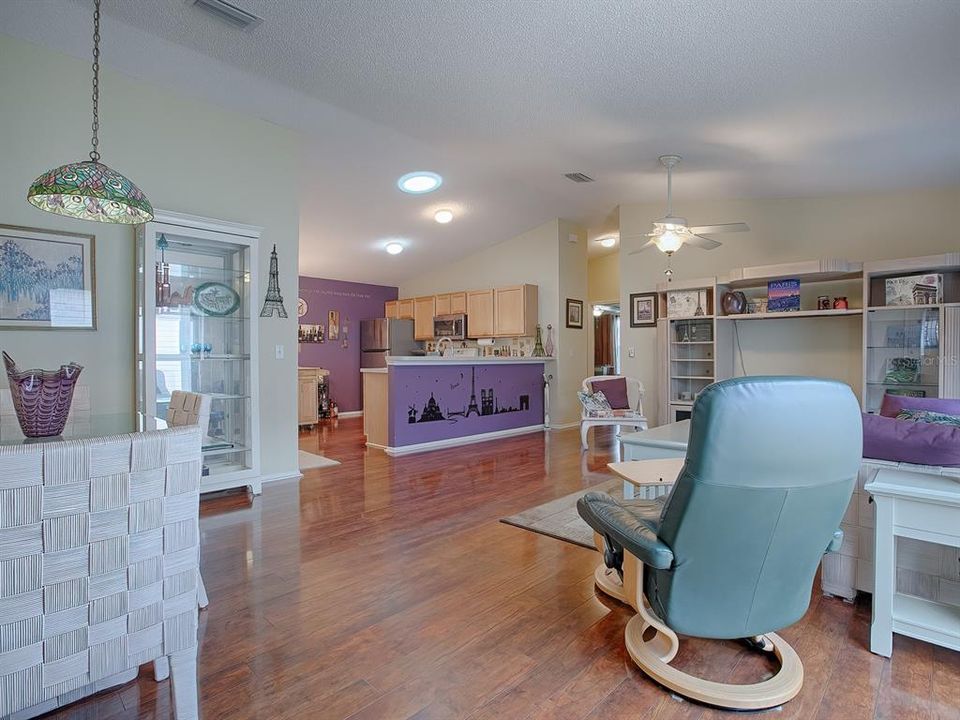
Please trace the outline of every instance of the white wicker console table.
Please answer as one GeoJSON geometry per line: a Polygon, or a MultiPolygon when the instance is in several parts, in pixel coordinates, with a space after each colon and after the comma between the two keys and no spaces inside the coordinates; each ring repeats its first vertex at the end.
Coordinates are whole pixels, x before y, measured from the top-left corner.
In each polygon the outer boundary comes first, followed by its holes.
{"type": "Polygon", "coordinates": [[[198,717],[196,674],[199,480],[201,472],[200,432],[196,426],[175,429],[62,441],[3,444],[0,448],[0,718],[25,718],[49,711],[90,694],[133,679],[140,665],[154,660],[157,680],[172,674],[175,713],[178,720],[193,720],[198,717]]]}

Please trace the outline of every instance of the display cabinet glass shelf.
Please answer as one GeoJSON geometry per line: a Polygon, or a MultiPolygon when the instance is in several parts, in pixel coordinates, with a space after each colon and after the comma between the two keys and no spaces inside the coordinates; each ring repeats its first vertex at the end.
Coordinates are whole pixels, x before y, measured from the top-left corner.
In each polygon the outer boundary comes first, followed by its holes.
{"type": "Polygon", "coordinates": [[[173,390],[202,393],[211,397],[211,411],[203,462],[202,491],[207,492],[245,486],[258,493],[260,485],[257,373],[257,328],[255,304],[258,300],[256,265],[259,228],[160,212],[154,221],[138,228],[138,410],[148,417],[165,418],[173,390]]]}
{"type": "Polygon", "coordinates": [[[924,307],[891,307],[870,310],[867,315],[866,379],[865,407],[868,412],[878,412],[885,393],[928,397],[940,397],[940,313],[938,308],[924,307]]]}

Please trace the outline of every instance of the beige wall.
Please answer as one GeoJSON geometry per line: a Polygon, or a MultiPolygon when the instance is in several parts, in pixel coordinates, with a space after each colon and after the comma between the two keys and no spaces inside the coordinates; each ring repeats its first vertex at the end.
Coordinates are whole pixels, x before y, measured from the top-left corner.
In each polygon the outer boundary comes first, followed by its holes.
{"type": "Polygon", "coordinates": [[[588,262],[588,296],[591,303],[619,302],[620,291],[620,265],[619,252],[613,252],[603,255],[590,258],[588,262]]]}
{"type": "MultiPolygon", "coordinates": [[[[681,279],[720,275],[737,267],[821,258],[842,258],[856,261],[908,257],[960,249],[956,228],[960,226],[960,186],[943,188],[865,195],[841,195],[819,198],[677,202],[677,210],[692,223],[747,222],[752,232],[717,236],[724,244],[711,252],[684,247],[673,257],[674,278],[681,279]]],[[[818,319],[809,322],[792,320],[739,323],[746,370],[751,374],[780,371],[836,377],[858,386],[860,374],[860,320],[818,319]]],[[[656,334],[654,329],[631,329],[626,321],[622,325],[622,361],[625,374],[638,377],[646,387],[645,411],[655,417],[658,393],[656,366],[656,334]]],[[[653,291],[662,280],[667,258],[655,248],[629,257],[629,240],[620,253],[621,303],[626,310],[629,293],[653,291]]],[[[624,205],[620,207],[621,238],[649,233],[650,223],[664,213],[662,203],[624,205]]]]}
{"type": "Polygon", "coordinates": [[[400,297],[408,297],[453,291],[506,286],[526,283],[538,285],[539,319],[546,340],[546,326],[553,325],[557,361],[547,363],[547,372],[554,374],[550,396],[552,425],[573,423],[579,415],[579,406],[572,407],[570,398],[576,403],[576,390],[583,376],[573,379],[584,367],[586,352],[586,330],[567,332],[563,326],[563,314],[566,296],[586,300],[586,234],[582,229],[560,220],[552,220],[531,230],[418,277],[407,280],[400,285],[400,297]],[[571,232],[578,236],[577,244],[567,242],[571,232]]]}
{"type": "Polygon", "coordinates": [[[557,352],[558,395],[553,406],[553,413],[557,423],[568,424],[579,420],[580,404],[576,394],[584,378],[592,374],[592,354],[590,342],[593,322],[588,296],[587,249],[587,234],[584,229],[565,221],[560,221],[559,226],[560,261],[559,266],[559,326],[555,326],[558,335],[557,352]],[[568,298],[583,301],[583,329],[566,328],[566,302],[568,298]],[[571,241],[575,236],[576,242],[571,241]]]}
{"type": "MultiPolygon", "coordinates": [[[[277,243],[281,286],[290,318],[260,320],[262,471],[266,476],[297,473],[296,382],[296,314],[298,242],[298,197],[292,188],[299,173],[297,135],[273,125],[174,94],[161,87],[142,83],[106,67],[101,78],[101,151],[105,162],[132,177],[157,208],[264,226],[260,249],[261,287],[266,288],[270,248],[277,243]],[[285,344],[285,360],[275,360],[274,345],[285,344]]],[[[89,149],[90,105],[89,65],[0,34],[0,154],[4,171],[0,174],[0,223],[96,234],[97,331],[0,331],[0,346],[24,366],[53,367],[72,359],[85,366],[81,381],[91,387],[95,412],[125,412],[133,410],[135,359],[134,234],[131,228],[66,219],[36,210],[24,200],[29,183],[44,170],[85,157],[89,149]]]]}

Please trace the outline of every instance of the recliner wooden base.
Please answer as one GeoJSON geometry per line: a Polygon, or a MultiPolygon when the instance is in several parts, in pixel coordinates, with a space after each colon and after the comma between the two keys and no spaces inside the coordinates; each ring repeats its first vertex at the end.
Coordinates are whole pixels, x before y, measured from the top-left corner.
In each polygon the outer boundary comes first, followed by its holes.
{"type": "Polygon", "coordinates": [[[758,683],[741,685],[710,681],[688,674],[669,664],[677,654],[679,643],[677,635],[653,616],[642,601],[638,614],[629,621],[625,633],[625,642],[628,653],[639,668],[652,679],[680,695],[698,702],[724,708],[742,710],[756,710],[776,707],[792,699],[799,693],[803,683],[803,667],[798,655],[791,646],[774,632],[761,636],[772,644],[771,650],[780,664],[780,669],[773,677],[758,683]],[[644,640],[644,636],[651,627],[657,631],[649,640],[644,640]]]}
{"type": "MultiPolygon", "coordinates": [[[[778,706],[790,700],[798,694],[803,685],[803,667],[798,655],[791,646],[775,633],[768,633],[755,639],[755,644],[774,654],[780,665],[779,671],[772,677],[759,683],[740,685],[709,681],[689,674],[669,665],[679,650],[679,637],[649,610],[643,596],[642,563],[629,553],[624,552],[622,584],[617,572],[608,568],[602,563],[595,569],[594,577],[597,588],[605,594],[635,608],[638,614],[629,621],[625,631],[625,643],[628,653],[637,666],[653,680],[682,696],[695,701],[723,708],[742,710],[759,710],[778,706]],[[644,636],[651,627],[656,633],[648,640],[644,640],[644,636]]],[[[603,538],[597,534],[595,538],[598,550],[603,551],[603,538]]]]}

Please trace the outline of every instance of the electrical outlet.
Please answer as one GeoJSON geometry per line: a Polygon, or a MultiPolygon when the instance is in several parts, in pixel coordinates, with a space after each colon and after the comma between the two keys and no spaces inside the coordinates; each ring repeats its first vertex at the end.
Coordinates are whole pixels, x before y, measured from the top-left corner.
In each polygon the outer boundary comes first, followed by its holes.
{"type": "Polygon", "coordinates": [[[279,360],[284,359],[284,351],[285,349],[283,344],[277,344],[275,347],[275,358],[279,360]]]}

